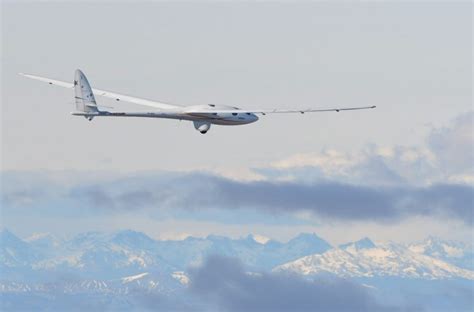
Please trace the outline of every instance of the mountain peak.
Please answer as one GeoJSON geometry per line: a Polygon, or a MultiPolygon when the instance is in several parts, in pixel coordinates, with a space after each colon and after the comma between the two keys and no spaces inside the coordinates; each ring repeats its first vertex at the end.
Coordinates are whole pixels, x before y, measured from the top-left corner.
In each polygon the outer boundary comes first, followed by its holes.
{"type": "Polygon", "coordinates": [[[224,236],[214,234],[210,234],[205,238],[212,241],[225,241],[230,239],[224,236]]]}
{"type": "Polygon", "coordinates": [[[0,236],[8,236],[12,235],[15,236],[12,232],[5,228],[2,228],[0,231],[0,236]]]}
{"type": "Polygon", "coordinates": [[[318,236],[314,233],[302,233],[290,240],[286,245],[288,246],[287,248],[294,250],[306,250],[310,253],[307,254],[320,253],[327,251],[333,247],[323,239],[318,236]]]}
{"type": "Polygon", "coordinates": [[[25,241],[30,242],[36,241],[38,240],[52,238],[52,235],[48,233],[33,233],[33,234],[26,238],[25,241]]]}
{"type": "Polygon", "coordinates": [[[254,234],[248,234],[248,235],[241,238],[239,240],[244,243],[252,245],[255,245],[262,244],[256,239],[254,234]]]}
{"type": "Polygon", "coordinates": [[[411,244],[412,245],[422,245],[428,248],[431,247],[435,248],[437,247],[441,247],[446,245],[450,246],[463,247],[465,248],[470,246],[464,242],[460,241],[453,241],[448,239],[444,239],[436,236],[428,235],[422,242],[411,244]]]}
{"type": "Polygon", "coordinates": [[[260,235],[256,234],[249,234],[248,237],[248,239],[251,239],[257,243],[264,245],[271,240],[270,239],[270,238],[260,235]]]}
{"type": "Polygon", "coordinates": [[[355,242],[351,242],[338,246],[342,249],[346,249],[352,247],[356,249],[356,250],[365,249],[375,248],[377,246],[367,237],[365,237],[355,242]]]}
{"type": "Polygon", "coordinates": [[[305,275],[326,273],[328,272],[343,277],[380,277],[389,276],[407,278],[434,279],[447,279],[458,278],[470,280],[474,280],[474,271],[463,269],[433,257],[410,252],[403,245],[387,244],[381,245],[377,248],[370,250],[362,250],[371,246],[376,246],[368,239],[363,239],[356,242],[346,244],[346,249],[343,249],[344,245],[321,254],[306,256],[276,267],[274,271],[287,271],[305,275]]]}
{"type": "Polygon", "coordinates": [[[55,247],[59,246],[62,242],[62,240],[57,238],[57,237],[49,233],[35,233],[28,237],[28,238],[24,239],[24,241],[32,245],[37,247],[41,246],[46,248],[47,247],[55,247]]]}
{"type": "MultiPolygon", "coordinates": [[[[419,243],[412,244],[407,247],[414,252],[428,255],[438,257],[443,259],[454,258],[463,258],[465,251],[469,250],[469,248],[466,244],[459,242],[455,242],[447,240],[442,239],[434,236],[428,236],[426,239],[419,243]]],[[[473,266],[471,264],[470,268],[473,266]]]]}
{"type": "Polygon", "coordinates": [[[433,245],[434,244],[440,244],[446,242],[440,238],[435,236],[430,235],[426,237],[423,242],[427,244],[433,245]]]}
{"type": "Polygon", "coordinates": [[[124,229],[126,230],[120,230],[116,232],[115,233],[114,237],[141,237],[141,238],[145,237],[149,238],[147,235],[141,232],[136,231],[128,229],[124,229]]]}
{"type": "Polygon", "coordinates": [[[157,242],[145,234],[144,233],[131,230],[122,230],[117,232],[116,232],[112,239],[113,242],[120,244],[127,245],[135,247],[144,247],[157,242]]]}
{"type": "Polygon", "coordinates": [[[314,233],[300,233],[295,237],[290,240],[291,241],[295,242],[298,241],[318,241],[318,242],[322,241],[326,242],[316,234],[314,233]]]}
{"type": "Polygon", "coordinates": [[[5,245],[8,243],[24,243],[24,241],[22,240],[10,231],[9,230],[4,228],[0,232],[0,240],[4,246],[5,245]]]}

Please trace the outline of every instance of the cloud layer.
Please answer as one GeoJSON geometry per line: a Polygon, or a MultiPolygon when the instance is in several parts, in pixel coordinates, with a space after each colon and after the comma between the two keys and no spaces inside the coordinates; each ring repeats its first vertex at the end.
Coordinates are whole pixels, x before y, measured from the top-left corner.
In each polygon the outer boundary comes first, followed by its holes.
{"type": "Polygon", "coordinates": [[[361,151],[354,151],[350,153],[345,153],[331,149],[323,150],[319,152],[302,154],[295,154],[284,159],[273,162],[269,167],[257,169],[264,175],[271,175],[274,179],[319,180],[328,180],[363,185],[404,186],[408,185],[423,186],[439,183],[453,183],[474,184],[474,112],[468,112],[460,115],[452,121],[449,127],[437,128],[432,128],[422,144],[418,146],[385,146],[369,145],[361,151]]]}
{"type": "Polygon", "coordinates": [[[50,191],[49,187],[55,187],[43,183],[36,192],[24,190],[18,193],[6,194],[3,199],[5,213],[23,207],[38,208],[42,202],[49,203],[48,209],[52,209],[54,201],[61,206],[59,213],[71,213],[75,210],[86,212],[92,215],[103,214],[114,214],[126,212],[137,212],[158,211],[170,213],[182,211],[198,211],[215,210],[226,211],[247,210],[272,215],[295,215],[301,213],[306,213],[331,220],[396,222],[412,216],[429,216],[461,220],[470,225],[473,223],[473,187],[468,185],[454,184],[437,184],[425,187],[387,187],[365,186],[332,182],[309,183],[304,181],[275,182],[265,181],[248,182],[231,180],[213,175],[198,173],[145,176],[118,179],[112,182],[71,186],[60,190],[50,191]]]}
{"type": "Polygon", "coordinates": [[[307,213],[334,220],[346,220],[353,221],[366,220],[388,222],[394,222],[412,216],[430,216],[459,219],[470,225],[473,221],[473,187],[467,185],[449,184],[438,184],[426,187],[372,187],[330,182],[315,183],[295,182],[274,182],[264,181],[242,182],[206,174],[186,174],[173,177],[156,176],[153,183],[140,181],[140,177],[122,180],[111,185],[97,185],[75,188],[69,195],[72,199],[82,202],[84,206],[105,212],[148,210],[192,210],[213,209],[224,210],[248,209],[270,214],[288,214],[307,213]]]}
{"type": "Polygon", "coordinates": [[[3,174],[2,203],[7,214],[14,211],[26,212],[43,208],[55,213],[118,214],[125,212],[161,212],[172,214],[194,211],[204,215],[206,211],[237,212],[252,211],[265,215],[276,215],[291,216],[307,214],[327,220],[356,221],[397,222],[415,216],[427,216],[444,219],[462,220],[467,225],[473,224],[474,186],[469,182],[473,172],[472,159],[474,160],[472,122],[474,113],[470,112],[457,118],[449,128],[434,129],[428,137],[426,146],[415,148],[405,147],[383,148],[372,146],[361,153],[350,156],[334,151],[328,151],[315,155],[301,155],[274,163],[266,167],[254,169],[262,176],[257,180],[236,180],[209,173],[195,171],[182,173],[164,172],[142,174],[83,182],[73,182],[74,175],[69,176],[69,185],[48,180],[47,175],[3,174]],[[55,206],[61,207],[57,212],[50,209],[55,206]]]}

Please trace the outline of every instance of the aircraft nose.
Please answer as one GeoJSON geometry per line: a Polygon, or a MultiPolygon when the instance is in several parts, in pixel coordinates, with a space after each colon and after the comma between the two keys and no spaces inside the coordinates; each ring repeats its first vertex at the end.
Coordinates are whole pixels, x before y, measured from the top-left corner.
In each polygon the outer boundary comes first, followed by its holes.
{"type": "Polygon", "coordinates": [[[259,120],[258,116],[257,116],[254,114],[251,115],[252,119],[252,122],[257,122],[255,121],[259,120]]]}

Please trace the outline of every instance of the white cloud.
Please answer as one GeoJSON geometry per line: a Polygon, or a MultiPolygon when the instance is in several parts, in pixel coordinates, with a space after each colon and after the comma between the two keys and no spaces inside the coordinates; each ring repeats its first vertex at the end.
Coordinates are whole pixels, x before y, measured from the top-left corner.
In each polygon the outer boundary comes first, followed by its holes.
{"type": "Polygon", "coordinates": [[[332,149],[315,152],[294,154],[283,159],[272,162],[267,168],[272,172],[274,178],[284,177],[289,180],[294,180],[300,178],[335,180],[341,182],[354,183],[366,185],[392,185],[407,184],[424,186],[436,183],[451,183],[474,184],[474,141],[473,112],[459,115],[448,127],[432,129],[422,146],[386,146],[370,145],[359,151],[343,152],[332,149]]]}

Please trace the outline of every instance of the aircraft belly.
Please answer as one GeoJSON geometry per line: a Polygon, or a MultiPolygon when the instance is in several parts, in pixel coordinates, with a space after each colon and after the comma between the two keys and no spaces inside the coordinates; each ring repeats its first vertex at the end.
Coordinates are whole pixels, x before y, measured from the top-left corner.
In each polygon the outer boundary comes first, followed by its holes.
{"type": "Polygon", "coordinates": [[[208,121],[214,124],[221,125],[240,125],[248,123],[249,122],[233,120],[219,119],[213,119],[208,121]]]}
{"type": "Polygon", "coordinates": [[[220,117],[215,117],[196,115],[183,114],[179,112],[116,112],[100,111],[96,113],[78,112],[73,112],[73,116],[74,115],[97,117],[131,117],[160,118],[180,120],[196,121],[219,125],[241,125],[248,124],[254,122],[254,120],[241,119],[237,120],[232,118],[220,117]]]}
{"type": "Polygon", "coordinates": [[[249,121],[247,120],[237,120],[232,118],[228,118],[220,116],[210,116],[210,114],[203,115],[195,114],[185,114],[184,116],[189,117],[187,118],[182,118],[185,119],[195,121],[205,121],[213,124],[220,125],[240,125],[249,123],[249,121]]]}

